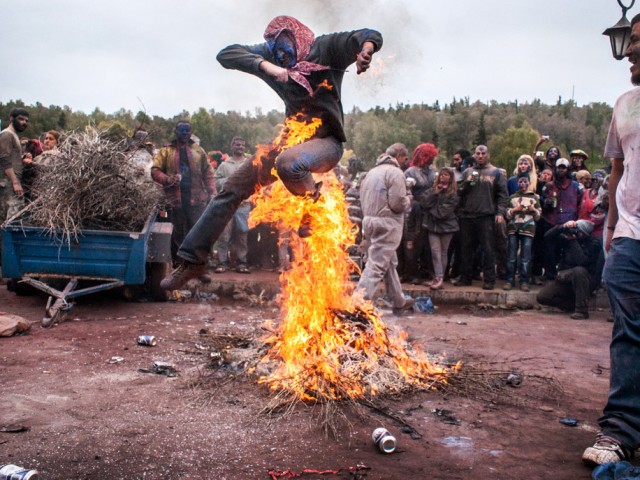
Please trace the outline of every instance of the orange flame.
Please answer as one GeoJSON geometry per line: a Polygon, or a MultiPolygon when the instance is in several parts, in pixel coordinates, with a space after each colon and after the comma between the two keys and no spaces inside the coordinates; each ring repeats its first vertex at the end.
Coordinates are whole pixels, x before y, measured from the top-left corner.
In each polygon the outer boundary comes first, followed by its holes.
{"type": "Polygon", "coordinates": [[[326,78],[323,82],[318,85],[318,88],[325,88],[328,90],[332,90],[333,88],[333,86],[332,85],[328,83],[327,79],[326,78]]]}
{"type": "MultiPolygon", "coordinates": [[[[322,195],[317,202],[290,194],[280,181],[254,196],[255,207],[251,214],[250,223],[269,222],[277,224],[280,230],[291,231],[291,245],[294,252],[293,268],[281,275],[282,291],[282,320],[276,335],[267,340],[272,345],[263,362],[275,360],[277,365],[270,375],[259,379],[273,390],[287,390],[304,400],[358,398],[390,390],[383,382],[376,381],[374,373],[382,364],[387,365],[409,384],[427,388],[438,382],[445,382],[449,369],[431,363],[425,353],[410,348],[405,338],[392,336],[369,302],[365,302],[357,291],[354,296],[349,276],[357,268],[346,251],[355,242],[356,226],[350,222],[345,199],[341,186],[333,174],[324,174],[322,195]],[[311,238],[300,239],[296,233],[301,217],[306,212],[312,215],[313,221],[311,238]],[[349,314],[359,314],[364,321],[361,325],[349,321],[349,314]]],[[[275,143],[285,149],[311,137],[320,124],[318,118],[309,123],[290,117],[275,143]]]]}

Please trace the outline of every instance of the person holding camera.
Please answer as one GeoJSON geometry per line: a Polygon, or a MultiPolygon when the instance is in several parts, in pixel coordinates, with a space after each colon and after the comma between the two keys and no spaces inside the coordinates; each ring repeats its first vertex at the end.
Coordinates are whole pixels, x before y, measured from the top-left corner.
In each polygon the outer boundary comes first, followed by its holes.
{"type": "Polygon", "coordinates": [[[528,176],[524,175],[518,178],[518,191],[510,196],[506,215],[507,221],[508,249],[508,256],[506,282],[503,287],[504,290],[511,290],[515,283],[515,277],[516,263],[519,263],[520,283],[520,289],[525,292],[529,291],[529,269],[531,261],[532,244],[536,229],[536,223],[541,215],[541,209],[538,197],[532,187],[528,176]],[[518,259],[518,250],[520,250],[520,256],[518,259]]]}
{"type": "Polygon", "coordinates": [[[570,221],[552,228],[545,234],[545,242],[549,248],[559,251],[558,272],[554,281],[548,283],[538,292],[537,299],[539,304],[557,307],[567,311],[574,311],[569,318],[576,319],[589,319],[588,302],[590,294],[595,290],[598,276],[598,258],[601,246],[598,241],[591,234],[594,228],[594,224],[587,220],[570,221]]]}

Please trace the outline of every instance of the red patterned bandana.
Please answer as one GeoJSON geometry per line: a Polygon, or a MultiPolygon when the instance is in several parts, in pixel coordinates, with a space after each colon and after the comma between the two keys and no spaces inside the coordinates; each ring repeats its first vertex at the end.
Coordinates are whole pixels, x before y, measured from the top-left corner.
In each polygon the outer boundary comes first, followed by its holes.
{"type": "Polygon", "coordinates": [[[264,38],[272,49],[274,43],[277,38],[283,31],[287,31],[293,38],[296,44],[296,65],[287,69],[290,77],[296,82],[306,89],[311,96],[313,91],[308,81],[304,76],[316,71],[329,69],[329,67],[310,62],[304,60],[308,55],[312,46],[315,41],[315,35],[310,29],[293,17],[285,16],[278,16],[269,23],[264,33],[264,38]]]}

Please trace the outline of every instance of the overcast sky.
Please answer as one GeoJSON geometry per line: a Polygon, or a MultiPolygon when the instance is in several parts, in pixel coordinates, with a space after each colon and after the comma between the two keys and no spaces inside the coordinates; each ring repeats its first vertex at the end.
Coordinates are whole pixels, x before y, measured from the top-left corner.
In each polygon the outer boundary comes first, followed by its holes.
{"type": "MultiPolygon", "coordinates": [[[[28,104],[63,105],[89,113],[96,107],[110,114],[123,107],[137,113],[144,105],[148,114],[167,117],[202,107],[222,112],[233,110],[244,112],[283,110],[282,102],[267,86],[253,76],[222,68],[214,58],[219,50],[230,43],[252,44],[261,42],[265,25],[276,15],[293,15],[318,34],[369,27],[383,33],[384,47],[374,59],[374,69],[357,77],[354,65],[345,76],[342,93],[345,110],[410,103],[448,103],[454,98],[469,97],[471,101],[512,101],[529,102],[539,97],[545,104],[573,98],[580,105],[596,102],[613,103],[618,95],[630,89],[628,61],[614,61],[604,30],[618,21],[622,11],[615,0],[305,0],[18,0],[1,2],[0,27],[3,42],[0,48],[0,102],[21,99],[28,104]]],[[[638,6],[628,12],[628,19],[640,11],[638,6]]]]}

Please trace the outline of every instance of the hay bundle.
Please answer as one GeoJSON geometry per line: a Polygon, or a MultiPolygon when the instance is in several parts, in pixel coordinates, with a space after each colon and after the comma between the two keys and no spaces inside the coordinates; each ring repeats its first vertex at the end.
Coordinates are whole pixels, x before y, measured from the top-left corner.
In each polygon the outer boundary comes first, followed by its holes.
{"type": "Polygon", "coordinates": [[[59,147],[59,152],[38,166],[38,173],[33,188],[36,200],[27,207],[22,224],[47,228],[52,235],[68,243],[77,240],[83,229],[119,231],[140,231],[149,217],[157,208],[161,198],[161,193],[156,184],[131,163],[132,151],[127,151],[128,143],[126,139],[118,141],[106,139],[95,128],[87,128],[86,132],[70,133],[59,147]]]}

